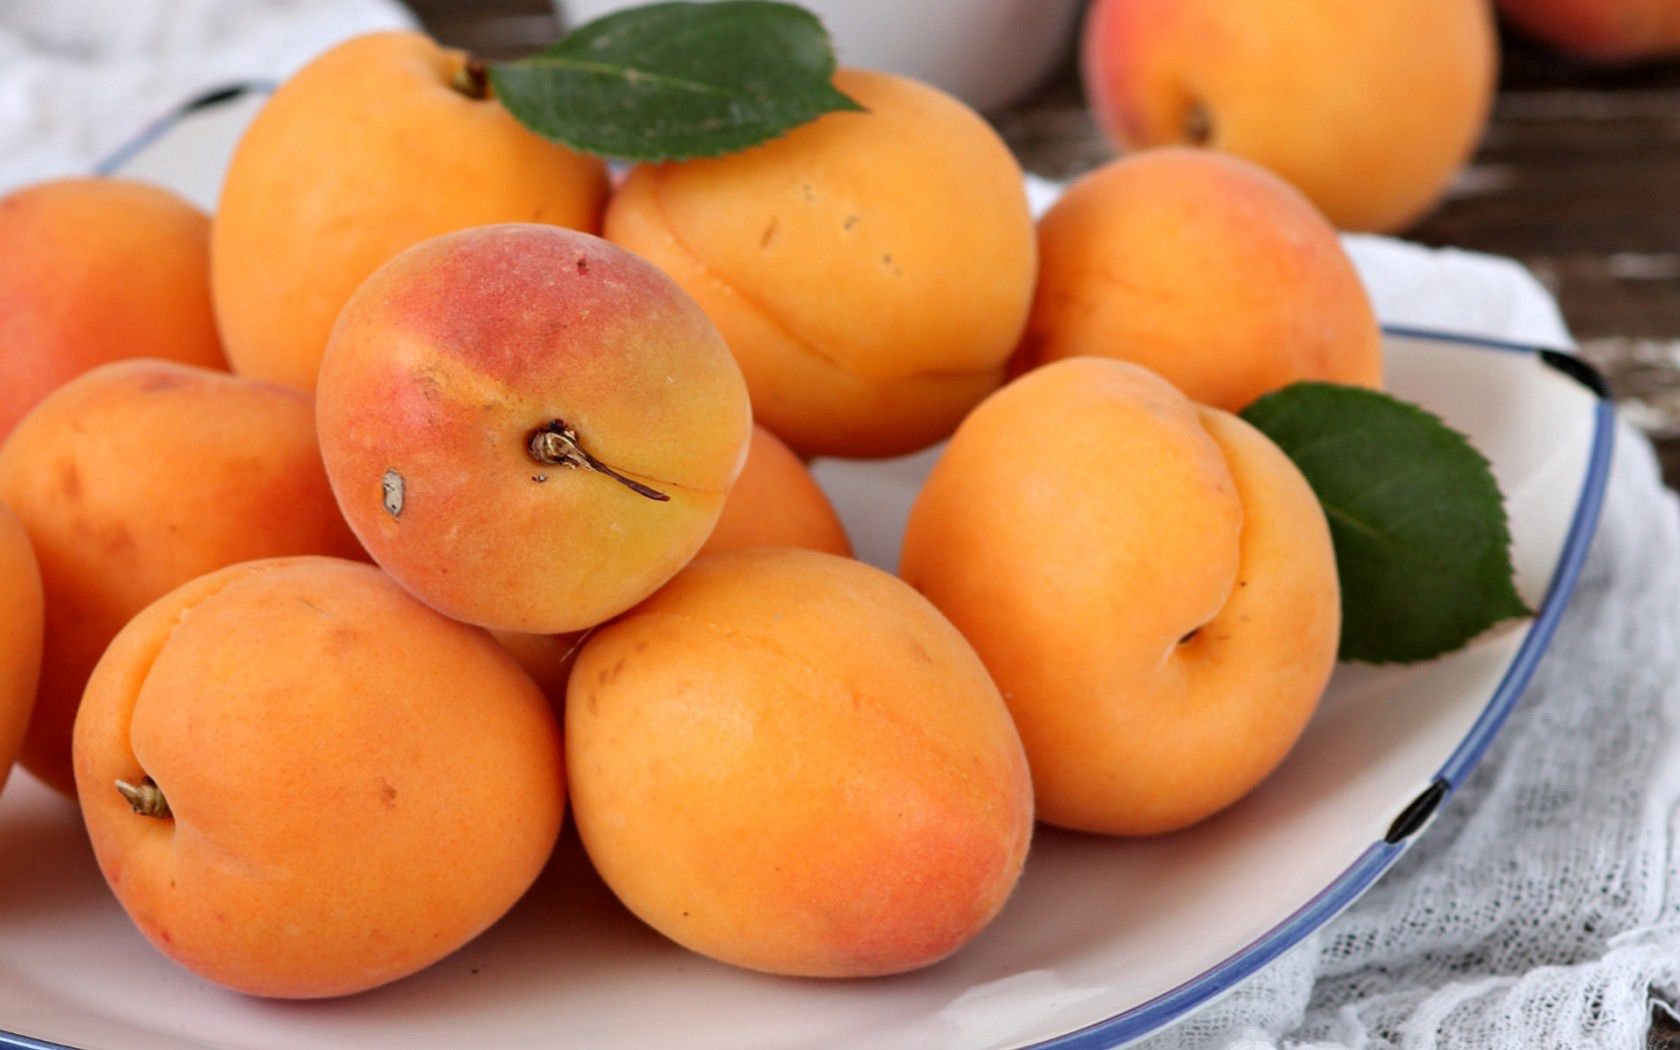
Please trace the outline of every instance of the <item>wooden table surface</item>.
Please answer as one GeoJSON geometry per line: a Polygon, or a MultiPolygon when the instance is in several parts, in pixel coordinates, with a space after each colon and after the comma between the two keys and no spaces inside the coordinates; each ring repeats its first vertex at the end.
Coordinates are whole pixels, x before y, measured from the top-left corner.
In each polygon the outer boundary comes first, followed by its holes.
{"type": "MultiPolygon", "coordinates": [[[[1516,257],[1532,268],[1556,295],[1584,354],[1606,372],[1626,413],[1656,439],[1670,485],[1680,482],[1680,63],[1617,71],[1594,70],[1512,39],[1505,42],[1500,92],[1486,137],[1440,209],[1404,236],[1431,245],[1449,245],[1516,257]]],[[[1029,170],[1051,177],[1071,177],[1112,156],[1089,118],[1071,62],[1064,72],[1028,99],[991,117],[1029,170]]],[[[526,54],[554,40],[561,28],[547,0],[416,0],[411,4],[439,39],[491,58],[526,54]]]]}

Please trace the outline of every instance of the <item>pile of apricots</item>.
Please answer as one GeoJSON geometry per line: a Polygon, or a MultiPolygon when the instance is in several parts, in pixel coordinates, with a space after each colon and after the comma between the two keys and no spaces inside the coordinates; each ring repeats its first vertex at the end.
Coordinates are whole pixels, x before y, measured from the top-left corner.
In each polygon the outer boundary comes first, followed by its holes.
{"type": "Polygon", "coordinates": [[[865,111],[832,113],[745,153],[610,173],[604,164],[527,132],[454,52],[410,32],[355,38],[322,56],[274,93],[237,146],[214,217],[161,189],[110,177],[41,183],[1,199],[0,275],[0,777],[13,762],[79,804],[101,871],[135,925],[161,952],[210,981],[257,996],[342,996],[402,978],[449,954],[502,917],[546,866],[567,815],[600,877],[631,912],[677,943],[726,963],[778,974],[852,978],[914,970],[955,952],[1000,912],[1022,872],[1035,821],[1108,836],[1161,834],[1205,819],[1248,793],[1284,758],[1314,710],[1334,665],[1341,619],[1335,561],[1322,509],[1289,458],[1233,412],[1298,379],[1379,385],[1381,345],[1370,303],[1330,224],[1296,188],[1246,161],[1191,147],[1140,151],[1084,177],[1035,226],[1017,163],[986,122],[949,96],[903,77],[844,68],[836,81],[865,111]],[[948,441],[911,512],[897,576],[854,560],[842,522],[806,468],[810,457],[890,458],[948,441]]]}

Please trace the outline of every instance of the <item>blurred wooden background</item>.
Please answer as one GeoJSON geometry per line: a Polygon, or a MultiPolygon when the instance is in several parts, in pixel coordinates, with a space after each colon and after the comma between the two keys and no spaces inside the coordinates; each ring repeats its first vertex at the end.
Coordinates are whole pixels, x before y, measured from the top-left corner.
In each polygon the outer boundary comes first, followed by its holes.
{"type": "MultiPolygon", "coordinates": [[[[1606,372],[1627,415],[1656,438],[1670,485],[1680,484],[1680,63],[1617,71],[1593,70],[1515,40],[1506,41],[1500,91],[1490,127],[1474,161],[1441,209],[1404,236],[1432,245],[1449,245],[1517,257],[1532,268],[1557,296],[1584,354],[1606,372]]],[[[1071,58],[1064,72],[1023,103],[991,116],[1029,169],[1050,177],[1071,177],[1111,156],[1086,112],[1071,58]]],[[[492,58],[525,54],[554,40],[561,29],[548,0],[410,0],[411,5],[438,39],[492,58]]]]}

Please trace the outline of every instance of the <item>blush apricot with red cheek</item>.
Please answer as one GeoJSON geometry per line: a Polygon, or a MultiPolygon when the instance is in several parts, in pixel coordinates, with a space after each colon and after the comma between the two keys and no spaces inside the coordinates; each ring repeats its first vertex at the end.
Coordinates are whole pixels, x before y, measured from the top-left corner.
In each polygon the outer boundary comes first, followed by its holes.
{"type": "Polygon", "coordinates": [[[321,447],[329,476],[346,518],[375,560],[412,593],[448,616],[494,630],[554,635],[584,629],[615,615],[650,594],[691,560],[710,534],[746,455],[752,416],[742,376],[715,328],[688,295],[650,264],[598,237],[550,226],[511,224],[461,231],[419,244],[385,265],[357,291],[340,317],[323,361],[317,395],[321,447]]]}

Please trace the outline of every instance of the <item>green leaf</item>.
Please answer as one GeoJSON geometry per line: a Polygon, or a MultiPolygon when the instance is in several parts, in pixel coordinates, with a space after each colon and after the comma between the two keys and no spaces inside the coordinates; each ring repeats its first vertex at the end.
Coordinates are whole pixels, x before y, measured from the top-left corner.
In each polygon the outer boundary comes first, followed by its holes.
{"type": "Polygon", "coordinates": [[[836,59],[826,31],[816,16],[794,5],[763,0],[724,0],[704,3],[658,3],[613,14],[583,25],[546,50],[523,60],[491,65],[488,76],[499,100],[521,122],[539,134],[583,152],[632,161],[662,161],[721,155],[757,145],[828,112],[863,109],[832,85],[836,59]]]}
{"type": "Polygon", "coordinates": [[[1508,524],[1500,493],[1486,460],[1463,436],[1417,406],[1371,390],[1324,383],[1298,383],[1256,401],[1241,415],[1277,443],[1300,469],[1320,499],[1330,525],[1341,580],[1343,613],[1341,659],[1381,663],[1420,661],[1460,648],[1488,627],[1507,618],[1531,614],[1514,589],[1508,524]]]}

